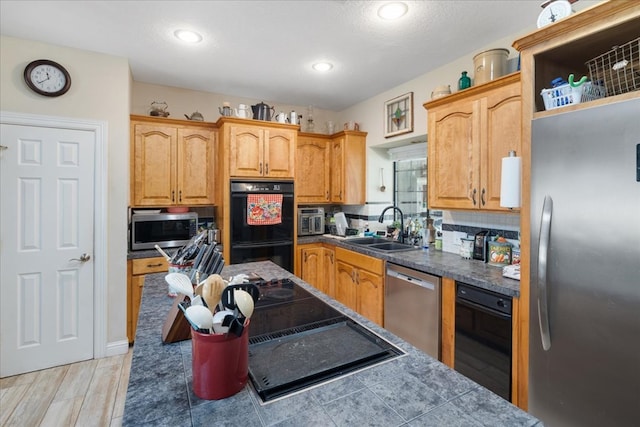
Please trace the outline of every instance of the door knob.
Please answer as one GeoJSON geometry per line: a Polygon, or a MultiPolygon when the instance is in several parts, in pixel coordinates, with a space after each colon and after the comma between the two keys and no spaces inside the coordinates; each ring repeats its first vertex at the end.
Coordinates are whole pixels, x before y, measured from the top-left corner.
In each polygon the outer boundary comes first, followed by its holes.
{"type": "Polygon", "coordinates": [[[89,261],[91,258],[91,256],[86,253],[83,254],[79,257],[81,258],[72,258],[68,260],[70,261],[78,261],[83,263],[89,261]]]}

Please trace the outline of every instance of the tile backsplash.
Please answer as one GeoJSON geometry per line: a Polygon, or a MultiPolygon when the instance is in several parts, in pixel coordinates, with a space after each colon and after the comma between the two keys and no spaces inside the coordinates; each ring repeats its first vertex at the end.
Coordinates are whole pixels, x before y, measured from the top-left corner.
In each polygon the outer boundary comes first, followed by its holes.
{"type": "Polygon", "coordinates": [[[443,246],[443,251],[459,254],[460,241],[460,237],[472,237],[478,232],[482,230],[489,230],[491,236],[499,235],[504,237],[516,247],[519,247],[520,215],[518,214],[484,213],[477,213],[457,211],[442,211],[443,215],[442,220],[443,246]]]}
{"type": "MultiPolygon", "coordinates": [[[[438,230],[442,230],[443,244],[443,251],[459,254],[460,237],[472,237],[481,230],[489,230],[491,236],[499,235],[508,239],[515,247],[519,247],[520,214],[484,213],[480,213],[461,211],[429,211],[429,216],[435,219],[434,224],[438,230]]],[[[392,203],[371,203],[363,205],[343,206],[332,206],[324,208],[327,216],[332,216],[336,212],[344,212],[349,222],[349,227],[363,230],[368,225],[370,231],[385,230],[387,225],[393,221],[393,214],[391,210],[386,212],[384,223],[379,223],[378,218],[383,209],[387,207],[392,203]]]]}

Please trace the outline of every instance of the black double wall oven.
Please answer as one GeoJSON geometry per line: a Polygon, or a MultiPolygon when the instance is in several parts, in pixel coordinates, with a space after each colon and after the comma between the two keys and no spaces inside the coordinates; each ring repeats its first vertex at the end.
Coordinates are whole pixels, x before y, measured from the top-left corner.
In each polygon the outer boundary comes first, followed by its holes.
{"type": "Polygon", "coordinates": [[[230,248],[231,264],[269,260],[293,273],[294,205],[294,185],[292,181],[231,181],[231,204],[230,208],[231,228],[230,248]],[[267,200],[263,205],[258,205],[254,200],[267,200]],[[267,219],[264,224],[259,223],[263,218],[267,219]],[[272,202],[281,200],[281,203],[272,202]]]}

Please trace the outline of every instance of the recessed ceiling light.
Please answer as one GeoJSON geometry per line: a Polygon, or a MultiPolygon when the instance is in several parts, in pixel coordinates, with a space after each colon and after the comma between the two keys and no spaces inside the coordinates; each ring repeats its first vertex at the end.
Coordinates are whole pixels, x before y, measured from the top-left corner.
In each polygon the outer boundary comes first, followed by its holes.
{"type": "Polygon", "coordinates": [[[320,62],[312,65],[312,68],[317,71],[324,72],[328,71],[333,68],[333,65],[329,63],[325,62],[320,62]]]}
{"type": "Polygon", "coordinates": [[[201,35],[196,32],[193,31],[180,29],[181,30],[176,30],[174,33],[175,37],[183,41],[190,43],[197,43],[201,41],[203,39],[201,35]]]}
{"type": "Polygon", "coordinates": [[[399,18],[407,13],[408,7],[405,3],[401,2],[393,2],[382,5],[378,10],[378,16],[383,19],[391,20],[399,18]]]}

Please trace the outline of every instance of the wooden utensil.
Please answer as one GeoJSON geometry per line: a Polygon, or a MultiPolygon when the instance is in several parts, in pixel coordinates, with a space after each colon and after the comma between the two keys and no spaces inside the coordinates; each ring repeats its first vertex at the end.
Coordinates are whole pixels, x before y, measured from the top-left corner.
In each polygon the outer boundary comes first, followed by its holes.
{"type": "Polygon", "coordinates": [[[202,296],[210,310],[213,312],[220,301],[221,297],[223,291],[226,286],[226,284],[220,275],[216,274],[211,274],[213,275],[208,276],[203,285],[202,292],[202,296]]]}

